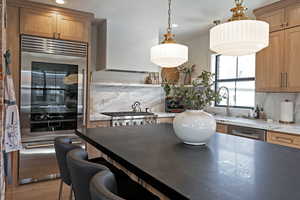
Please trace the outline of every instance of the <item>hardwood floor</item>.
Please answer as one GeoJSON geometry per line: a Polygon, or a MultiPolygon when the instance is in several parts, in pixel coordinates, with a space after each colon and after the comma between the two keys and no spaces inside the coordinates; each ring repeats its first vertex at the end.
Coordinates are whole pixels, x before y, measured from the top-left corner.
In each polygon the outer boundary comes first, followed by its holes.
{"type": "MultiPolygon", "coordinates": [[[[60,180],[55,180],[51,181],[48,181],[37,183],[30,184],[19,186],[15,188],[7,188],[6,195],[6,200],[57,200],[58,196],[60,180]]],[[[63,195],[62,200],[68,200],[69,198],[69,192],[70,194],[69,186],[65,185],[64,186],[63,195]]]]}

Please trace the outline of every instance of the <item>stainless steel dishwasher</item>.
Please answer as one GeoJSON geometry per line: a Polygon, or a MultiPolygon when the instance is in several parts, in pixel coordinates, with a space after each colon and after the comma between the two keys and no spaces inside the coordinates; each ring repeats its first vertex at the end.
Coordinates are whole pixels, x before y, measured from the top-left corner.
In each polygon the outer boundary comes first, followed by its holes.
{"type": "Polygon", "coordinates": [[[266,141],[266,131],[261,129],[252,128],[239,126],[229,125],[228,128],[228,134],[243,137],[257,140],[266,141]]]}

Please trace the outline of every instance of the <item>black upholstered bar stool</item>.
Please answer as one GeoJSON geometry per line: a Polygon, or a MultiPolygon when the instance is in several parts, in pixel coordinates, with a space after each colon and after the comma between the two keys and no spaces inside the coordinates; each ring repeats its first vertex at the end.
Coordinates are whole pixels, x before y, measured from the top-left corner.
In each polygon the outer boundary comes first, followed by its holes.
{"type": "MultiPolygon", "coordinates": [[[[67,185],[71,186],[72,183],[68,167],[67,166],[67,162],[66,157],[68,152],[74,149],[77,149],[81,147],[74,144],[72,144],[72,139],[65,137],[58,137],[56,138],[55,139],[54,146],[55,148],[56,156],[59,168],[61,177],[61,180],[59,188],[59,195],[58,199],[61,200],[62,193],[63,187],[63,183],[67,184],[67,185]]],[[[72,199],[72,188],[70,191],[70,199],[72,199]]]]}
{"type": "Polygon", "coordinates": [[[161,199],[147,190],[142,186],[136,182],[131,179],[128,175],[121,171],[117,169],[113,169],[113,171],[106,171],[98,172],[92,179],[90,183],[90,191],[92,199],[93,200],[149,200],[158,200],[161,199]]]}
{"type": "Polygon", "coordinates": [[[91,162],[88,161],[88,154],[82,149],[75,149],[67,153],[67,163],[69,170],[72,182],[72,188],[74,192],[75,198],[77,200],[91,200],[89,189],[89,185],[90,181],[95,174],[99,172],[104,170],[108,170],[108,168],[103,165],[91,162]]]}
{"type": "Polygon", "coordinates": [[[107,170],[106,170],[96,174],[92,179],[90,183],[90,192],[92,200],[125,200],[125,199],[118,196],[118,193],[117,182],[113,173],[107,170]]]}

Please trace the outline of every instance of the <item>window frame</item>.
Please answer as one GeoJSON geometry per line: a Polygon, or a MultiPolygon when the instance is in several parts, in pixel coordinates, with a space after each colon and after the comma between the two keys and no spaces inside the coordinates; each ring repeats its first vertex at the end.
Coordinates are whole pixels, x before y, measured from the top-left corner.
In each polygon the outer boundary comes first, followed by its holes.
{"type": "MultiPolygon", "coordinates": [[[[227,82],[235,82],[236,85],[237,81],[238,82],[249,81],[254,81],[255,83],[255,74],[254,77],[237,78],[225,79],[218,79],[218,70],[220,59],[221,54],[219,54],[215,56],[215,81],[214,85],[215,91],[217,91],[217,87],[218,83],[227,82]]],[[[230,108],[250,109],[252,109],[256,106],[254,105],[253,107],[243,106],[233,106],[229,105],[230,108]]],[[[225,105],[218,105],[216,101],[214,101],[214,106],[217,107],[228,107],[225,105]]],[[[240,56],[236,56],[237,58],[236,66],[236,70],[238,70],[238,57],[240,56]]],[[[235,84],[235,93],[236,95],[236,90],[237,90],[236,86],[235,84]]],[[[254,92],[255,94],[255,89],[254,92]]]]}

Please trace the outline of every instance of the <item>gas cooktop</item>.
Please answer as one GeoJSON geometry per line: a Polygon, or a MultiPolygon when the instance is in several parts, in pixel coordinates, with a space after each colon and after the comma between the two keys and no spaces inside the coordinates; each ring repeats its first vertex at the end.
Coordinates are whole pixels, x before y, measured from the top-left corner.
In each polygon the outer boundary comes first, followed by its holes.
{"type": "Polygon", "coordinates": [[[113,117],[117,117],[132,116],[145,116],[154,115],[154,113],[146,112],[105,112],[100,114],[107,115],[113,117]]]}

